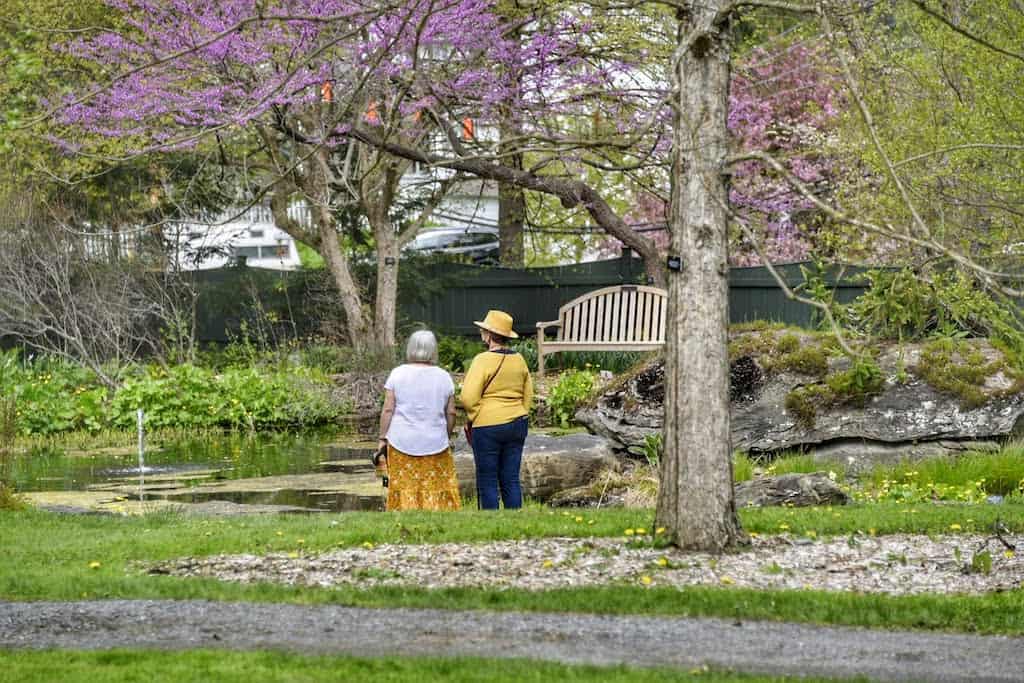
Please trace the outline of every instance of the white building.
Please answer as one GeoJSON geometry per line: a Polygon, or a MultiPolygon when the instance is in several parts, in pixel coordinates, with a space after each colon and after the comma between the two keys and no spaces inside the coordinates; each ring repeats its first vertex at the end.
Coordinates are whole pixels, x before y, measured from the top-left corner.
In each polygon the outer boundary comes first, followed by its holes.
{"type": "MultiPolygon", "coordinates": [[[[176,265],[183,270],[207,270],[237,264],[243,260],[250,267],[278,270],[294,270],[300,268],[301,262],[295,239],[275,226],[269,207],[256,205],[243,210],[229,211],[210,221],[184,221],[171,223],[165,230],[165,236],[172,245],[177,261],[176,265]]],[[[306,226],[310,224],[309,208],[303,205],[297,204],[289,208],[289,216],[306,226]]]]}

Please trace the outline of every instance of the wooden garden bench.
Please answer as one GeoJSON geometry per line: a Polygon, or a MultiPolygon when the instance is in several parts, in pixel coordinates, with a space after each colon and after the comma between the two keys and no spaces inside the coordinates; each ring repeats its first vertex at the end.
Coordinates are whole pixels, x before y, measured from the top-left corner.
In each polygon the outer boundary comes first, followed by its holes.
{"type": "Polygon", "coordinates": [[[545,356],[561,351],[642,351],[655,350],[664,345],[667,311],[667,292],[663,289],[638,285],[619,285],[593,291],[568,302],[559,309],[559,320],[536,323],[538,368],[540,378],[545,375],[545,356]],[[545,341],[545,329],[549,327],[558,327],[555,339],[545,341]]]}

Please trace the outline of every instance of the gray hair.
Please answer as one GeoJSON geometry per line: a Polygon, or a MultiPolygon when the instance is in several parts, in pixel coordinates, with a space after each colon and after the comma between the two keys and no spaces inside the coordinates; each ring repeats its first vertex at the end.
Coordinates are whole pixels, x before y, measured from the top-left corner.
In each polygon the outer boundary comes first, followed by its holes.
{"type": "Polygon", "coordinates": [[[438,353],[437,342],[434,334],[428,330],[420,330],[413,333],[409,338],[406,349],[406,360],[409,362],[417,362],[438,364],[438,353]]]}

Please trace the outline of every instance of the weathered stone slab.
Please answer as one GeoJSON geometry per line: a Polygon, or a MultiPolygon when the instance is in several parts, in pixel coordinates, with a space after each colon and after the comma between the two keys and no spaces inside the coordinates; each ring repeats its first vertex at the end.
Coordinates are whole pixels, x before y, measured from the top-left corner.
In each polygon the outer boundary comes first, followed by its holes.
{"type": "MultiPolygon", "coordinates": [[[[573,434],[555,437],[539,433],[530,433],[525,444],[521,476],[521,483],[524,495],[541,500],[546,500],[558,491],[584,485],[590,482],[604,469],[617,467],[618,460],[606,439],[588,434],[573,434]]],[[[472,454],[464,436],[460,433],[456,441],[454,454],[461,492],[465,495],[475,495],[475,467],[472,454]]]]}
{"type": "MultiPolygon", "coordinates": [[[[823,407],[812,421],[800,421],[786,409],[786,398],[794,389],[816,382],[815,378],[789,371],[762,376],[742,387],[736,385],[738,377],[748,378],[750,367],[733,365],[732,409],[731,420],[733,448],[754,454],[796,450],[831,452],[832,457],[870,461],[925,457],[976,447],[970,442],[979,441],[984,450],[995,439],[1019,434],[1024,427],[1024,393],[1012,393],[1013,382],[999,371],[987,380],[983,388],[988,400],[980,407],[966,408],[958,397],[938,391],[911,373],[899,382],[900,368],[914,368],[921,359],[921,347],[905,344],[901,353],[893,347],[881,353],[878,361],[886,380],[882,392],[859,405],[849,403],[823,407]],[[939,446],[922,447],[922,443],[939,442],[939,446]]],[[[661,432],[663,424],[664,367],[661,361],[653,363],[623,384],[607,391],[592,405],[578,411],[575,418],[593,432],[609,439],[618,449],[641,455],[646,437],[661,432]]],[[[998,358],[1000,353],[984,340],[969,340],[988,360],[998,358]]],[[[845,359],[831,359],[831,366],[841,366],[845,359]]],[[[749,356],[742,359],[748,365],[754,362],[749,356]]]]}
{"type": "Polygon", "coordinates": [[[788,506],[799,507],[823,505],[845,505],[849,499],[845,492],[823,472],[815,473],[796,473],[777,476],[767,476],[757,477],[749,481],[738,483],[735,487],[736,507],[788,506]]]}

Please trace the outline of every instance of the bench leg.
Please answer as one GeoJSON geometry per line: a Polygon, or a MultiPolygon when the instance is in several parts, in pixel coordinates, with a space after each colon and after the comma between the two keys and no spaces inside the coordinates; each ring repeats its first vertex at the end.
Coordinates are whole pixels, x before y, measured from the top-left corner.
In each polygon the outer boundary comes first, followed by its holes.
{"type": "Polygon", "coordinates": [[[545,355],[543,345],[543,338],[544,336],[543,331],[539,331],[537,338],[537,353],[538,375],[539,379],[543,379],[545,374],[545,355]]]}

